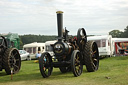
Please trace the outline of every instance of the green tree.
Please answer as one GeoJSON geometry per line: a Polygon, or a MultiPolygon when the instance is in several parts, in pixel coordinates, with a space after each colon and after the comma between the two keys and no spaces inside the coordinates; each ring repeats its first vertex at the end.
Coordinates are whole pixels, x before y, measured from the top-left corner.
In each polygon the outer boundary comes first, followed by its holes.
{"type": "Polygon", "coordinates": [[[54,40],[55,40],[57,36],[53,36],[41,35],[34,35],[28,34],[30,35],[21,35],[20,38],[22,42],[23,46],[25,44],[36,42],[43,42],[43,43],[47,41],[54,40]]]}
{"type": "Polygon", "coordinates": [[[117,30],[113,30],[109,32],[109,35],[112,35],[113,38],[118,38],[122,37],[122,33],[124,32],[117,30]]]}
{"type": "Polygon", "coordinates": [[[24,48],[23,47],[23,43],[20,38],[20,49],[24,48]]]}
{"type": "Polygon", "coordinates": [[[125,38],[128,38],[128,25],[124,30],[123,34],[121,35],[125,38]]]}

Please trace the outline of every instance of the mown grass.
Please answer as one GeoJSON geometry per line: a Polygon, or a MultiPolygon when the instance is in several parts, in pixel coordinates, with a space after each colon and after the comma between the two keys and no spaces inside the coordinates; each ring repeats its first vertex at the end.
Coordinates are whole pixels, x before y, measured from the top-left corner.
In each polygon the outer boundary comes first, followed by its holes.
{"type": "Polygon", "coordinates": [[[54,68],[53,71],[52,75],[48,78],[42,78],[41,73],[40,75],[39,67],[38,63],[34,63],[34,61],[22,61],[22,66],[20,72],[17,74],[13,75],[13,80],[11,80],[11,76],[10,75],[6,75],[4,71],[0,72],[0,85],[128,85],[128,56],[123,56],[119,57],[115,57],[107,58],[100,60],[100,63],[99,70],[95,72],[87,72],[85,67],[84,65],[84,69],[82,75],[78,77],[74,77],[72,73],[73,72],[70,72],[63,74],[60,72],[58,68],[54,68]]]}

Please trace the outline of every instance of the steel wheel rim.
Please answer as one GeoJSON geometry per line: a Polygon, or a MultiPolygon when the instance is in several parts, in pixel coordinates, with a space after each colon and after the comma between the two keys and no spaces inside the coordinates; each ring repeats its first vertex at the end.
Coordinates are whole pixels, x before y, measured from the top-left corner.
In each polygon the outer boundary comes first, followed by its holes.
{"type": "Polygon", "coordinates": [[[81,68],[80,63],[80,59],[78,55],[78,54],[77,52],[75,59],[75,69],[77,74],[81,73],[81,68]]]}
{"type": "Polygon", "coordinates": [[[18,54],[17,50],[13,50],[9,58],[9,65],[11,69],[11,71],[12,69],[14,74],[16,72],[19,71],[20,67],[19,64],[20,66],[19,52],[18,54]]]}
{"type": "Polygon", "coordinates": [[[45,54],[43,58],[43,71],[46,76],[47,76],[51,75],[52,67],[46,66],[50,63],[51,63],[50,59],[48,55],[49,54],[45,54]]]}
{"type": "Polygon", "coordinates": [[[71,68],[74,75],[76,77],[80,76],[82,74],[83,66],[82,60],[82,56],[79,50],[75,50],[72,52],[71,59],[71,68]]]}
{"type": "Polygon", "coordinates": [[[43,69],[45,74],[48,75],[49,75],[49,70],[51,70],[47,67],[45,65],[49,63],[49,60],[46,54],[43,59],[43,63],[44,65],[43,69]]]}
{"type": "Polygon", "coordinates": [[[99,57],[97,47],[96,43],[95,42],[92,46],[92,52],[91,50],[92,54],[92,58],[93,64],[96,70],[98,68],[99,62],[99,57]]]}

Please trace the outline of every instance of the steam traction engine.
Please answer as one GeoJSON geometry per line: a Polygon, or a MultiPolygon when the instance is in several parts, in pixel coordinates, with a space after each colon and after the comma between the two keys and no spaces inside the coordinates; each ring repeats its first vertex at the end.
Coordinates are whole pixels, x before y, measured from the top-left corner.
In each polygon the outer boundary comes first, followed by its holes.
{"type": "Polygon", "coordinates": [[[39,64],[41,75],[45,78],[50,76],[52,72],[53,68],[54,67],[58,67],[62,73],[64,73],[71,70],[73,73],[75,77],[80,76],[83,70],[83,65],[87,65],[86,66],[87,71],[92,72],[98,70],[99,64],[99,55],[98,48],[96,43],[92,41],[87,41],[87,37],[84,28],[82,28],[78,29],[77,36],[76,38],[70,38],[68,37],[68,33],[69,31],[65,29],[64,31],[63,28],[63,19],[62,15],[63,13],[64,12],[60,11],[55,12],[57,13],[58,32],[58,36],[57,40],[59,40],[53,45],[53,49],[54,55],[57,60],[58,61],[54,62],[51,55],[47,52],[46,52],[42,54],[40,59],[39,60],[39,64]]]}
{"type": "Polygon", "coordinates": [[[8,45],[7,40],[4,38],[6,37],[0,36],[0,71],[2,71],[2,69],[6,69],[5,70],[7,74],[12,74],[13,73],[14,74],[18,72],[19,72],[21,65],[21,60],[20,55],[17,49],[15,48],[9,48],[8,45]]]}

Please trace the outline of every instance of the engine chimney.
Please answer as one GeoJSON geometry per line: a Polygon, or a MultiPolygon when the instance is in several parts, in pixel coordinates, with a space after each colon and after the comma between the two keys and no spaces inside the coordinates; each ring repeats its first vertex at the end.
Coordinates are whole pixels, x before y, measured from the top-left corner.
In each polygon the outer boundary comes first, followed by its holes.
{"type": "Polygon", "coordinates": [[[63,13],[64,12],[60,11],[55,12],[57,13],[57,19],[58,31],[58,41],[62,41],[63,37],[63,13]]]}

